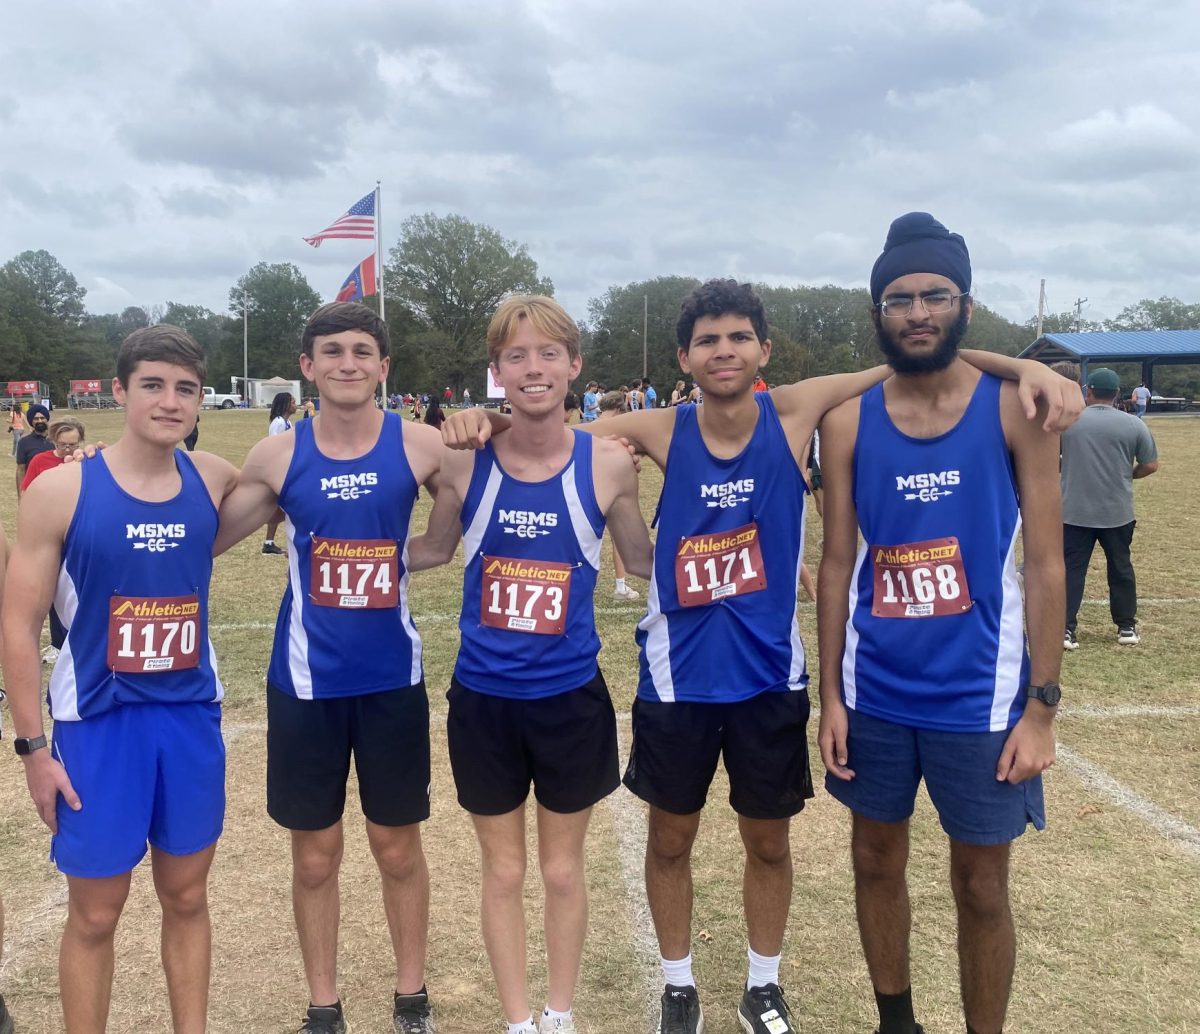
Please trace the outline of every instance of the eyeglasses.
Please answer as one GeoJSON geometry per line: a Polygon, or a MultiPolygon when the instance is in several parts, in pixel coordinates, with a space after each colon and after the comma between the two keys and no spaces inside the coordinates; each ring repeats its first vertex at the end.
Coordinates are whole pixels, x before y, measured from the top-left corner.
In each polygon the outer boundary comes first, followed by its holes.
{"type": "Polygon", "coordinates": [[[929,315],[944,313],[950,310],[957,299],[970,296],[968,292],[954,294],[946,290],[934,290],[916,295],[896,294],[884,298],[877,306],[884,317],[899,318],[909,316],[915,303],[919,301],[924,312],[929,315]]]}

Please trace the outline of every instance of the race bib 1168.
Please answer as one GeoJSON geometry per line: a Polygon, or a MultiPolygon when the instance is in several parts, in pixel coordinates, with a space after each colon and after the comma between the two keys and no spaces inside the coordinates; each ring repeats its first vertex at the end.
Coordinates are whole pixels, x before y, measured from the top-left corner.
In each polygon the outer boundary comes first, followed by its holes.
{"type": "Polygon", "coordinates": [[[874,576],[872,616],[884,618],[921,618],[957,615],[970,610],[973,604],[970,596],[958,538],[950,537],[891,546],[872,545],[870,549],[874,576]]]}

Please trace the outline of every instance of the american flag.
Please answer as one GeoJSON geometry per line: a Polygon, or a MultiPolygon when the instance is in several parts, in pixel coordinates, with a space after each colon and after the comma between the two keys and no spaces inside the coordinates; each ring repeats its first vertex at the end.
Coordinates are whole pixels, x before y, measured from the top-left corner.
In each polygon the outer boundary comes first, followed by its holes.
{"type": "Polygon", "coordinates": [[[375,233],[375,192],[373,191],[357,202],[343,215],[326,228],[313,236],[302,238],[313,247],[319,247],[322,241],[329,239],[352,239],[373,240],[375,233]]]}
{"type": "Polygon", "coordinates": [[[375,265],[375,257],[373,253],[365,259],[354,269],[341,286],[335,300],[339,302],[355,301],[377,293],[375,265]]]}

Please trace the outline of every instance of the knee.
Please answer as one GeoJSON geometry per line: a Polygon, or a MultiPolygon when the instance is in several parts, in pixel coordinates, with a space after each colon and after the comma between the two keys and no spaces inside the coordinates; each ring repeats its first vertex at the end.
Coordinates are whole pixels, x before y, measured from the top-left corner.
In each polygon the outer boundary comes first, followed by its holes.
{"type": "Polygon", "coordinates": [[[419,842],[400,841],[383,844],[372,845],[373,853],[380,871],[392,880],[405,881],[417,875],[423,868],[423,853],[419,842]]]}
{"type": "Polygon", "coordinates": [[[908,859],[908,847],[906,839],[855,834],[852,843],[852,855],[855,878],[861,882],[879,882],[903,879],[908,859]]]}
{"type": "Polygon", "coordinates": [[[490,894],[505,896],[519,896],[523,894],[526,870],[525,858],[512,855],[511,856],[484,858],[483,875],[485,887],[490,894]]]}
{"type": "Polygon", "coordinates": [[[979,920],[1002,919],[1009,913],[1009,900],[1006,868],[997,866],[955,865],[952,869],[951,877],[955,898],[960,914],[967,914],[979,920]]]}
{"type": "Polygon", "coordinates": [[[164,916],[181,919],[190,919],[205,914],[207,910],[207,891],[206,880],[177,887],[157,888],[157,894],[164,916]]]}
{"type": "Polygon", "coordinates": [[[566,897],[580,893],[584,888],[582,858],[563,857],[544,860],[541,864],[541,872],[544,886],[547,896],[566,897]]]}
{"type": "Polygon", "coordinates": [[[122,910],[124,899],[120,901],[90,902],[71,901],[69,908],[69,926],[77,936],[89,942],[98,943],[109,941],[113,938],[122,910]]]}
{"type": "Polygon", "coordinates": [[[336,876],[342,859],[342,847],[340,842],[335,846],[313,843],[297,844],[293,852],[293,875],[296,883],[306,889],[315,889],[336,876]]]}
{"type": "Polygon", "coordinates": [[[785,829],[782,834],[776,832],[747,836],[743,837],[748,859],[757,864],[770,867],[786,867],[791,865],[790,840],[785,829]]]}
{"type": "Polygon", "coordinates": [[[694,837],[694,831],[679,828],[665,827],[655,828],[651,827],[647,842],[647,851],[648,859],[660,865],[674,865],[685,864],[689,861],[694,837]]]}

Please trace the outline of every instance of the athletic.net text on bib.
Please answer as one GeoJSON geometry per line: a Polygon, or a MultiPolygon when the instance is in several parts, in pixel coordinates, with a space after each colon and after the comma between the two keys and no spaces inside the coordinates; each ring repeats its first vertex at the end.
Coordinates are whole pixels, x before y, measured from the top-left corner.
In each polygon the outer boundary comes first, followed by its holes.
{"type": "Polygon", "coordinates": [[[483,556],[482,563],[481,623],[489,627],[545,635],[560,635],[564,632],[570,592],[570,578],[574,565],[568,563],[483,556]]]}
{"type": "Polygon", "coordinates": [[[870,546],[874,572],[873,616],[884,618],[920,618],[958,615],[970,610],[972,606],[958,537],[949,537],[891,546],[870,546]]]}
{"type": "Polygon", "coordinates": [[[744,595],[762,590],[767,585],[757,522],[720,532],[685,537],[680,542],[675,557],[675,580],[680,605],[684,607],[702,606],[725,598],[744,595]]]}
{"type": "Polygon", "coordinates": [[[183,670],[197,667],[199,663],[199,639],[200,603],[197,595],[177,597],[136,597],[114,596],[110,598],[107,644],[107,664],[111,671],[125,673],[151,673],[183,670]]]}
{"type": "Polygon", "coordinates": [[[398,543],[390,539],[344,539],[326,538],[313,535],[310,562],[310,592],[313,602],[319,606],[360,609],[376,609],[395,608],[398,604],[398,543]]]}

